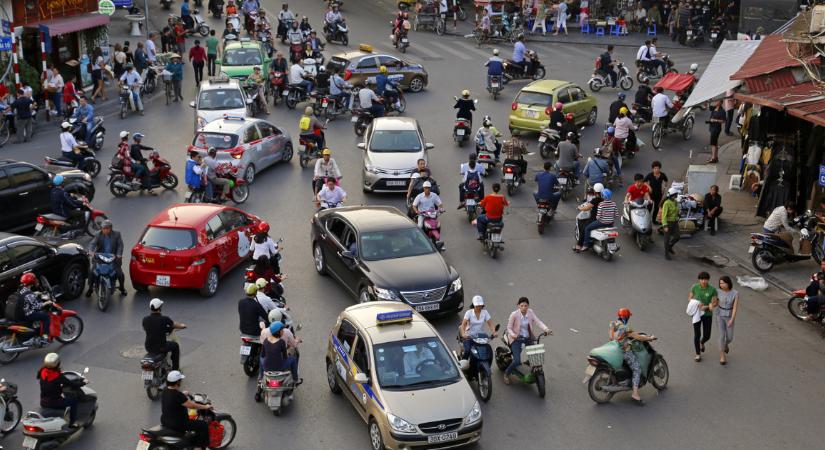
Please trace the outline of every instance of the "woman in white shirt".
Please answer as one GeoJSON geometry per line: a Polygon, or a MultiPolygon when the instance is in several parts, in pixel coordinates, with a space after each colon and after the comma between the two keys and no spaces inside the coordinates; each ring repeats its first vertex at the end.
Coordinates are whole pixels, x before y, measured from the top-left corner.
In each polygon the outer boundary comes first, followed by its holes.
{"type": "Polygon", "coordinates": [[[279,260],[279,247],[267,234],[270,228],[268,222],[262,222],[259,226],[258,231],[255,235],[252,242],[253,258],[254,261],[258,261],[261,256],[266,256],[269,260],[271,266],[275,273],[280,273],[279,260]]]}
{"type": "Polygon", "coordinates": [[[479,295],[475,295],[472,300],[473,308],[467,311],[464,316],[459,329],[459,333],[463,342],[463,348],[462,359],[468,359],[473,342],[472,337],[484,332],[484,324],[488,326],[492,338],[497,336],[490,314],[484,307],[484,299],[479,295]]]}

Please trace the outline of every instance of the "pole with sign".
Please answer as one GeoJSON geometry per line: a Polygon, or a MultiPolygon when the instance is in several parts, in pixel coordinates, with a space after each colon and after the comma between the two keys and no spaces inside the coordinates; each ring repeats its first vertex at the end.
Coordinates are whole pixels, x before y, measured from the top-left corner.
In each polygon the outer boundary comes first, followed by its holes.
{"type": "Polygon", "coordinates": [[[115,13],[115,3],[111,0],[99,0],[98,5],[98,12],[101,14],[111,16],[115,13]]]}

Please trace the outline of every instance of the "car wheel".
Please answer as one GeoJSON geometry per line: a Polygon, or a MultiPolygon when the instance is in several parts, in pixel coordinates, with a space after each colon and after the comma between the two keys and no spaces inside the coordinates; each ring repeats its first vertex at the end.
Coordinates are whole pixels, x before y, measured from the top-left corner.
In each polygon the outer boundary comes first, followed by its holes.
{"type": "Polygon", "coordinates": [[[326,370],[328,385],[332,393],[337,394],[341,394],[342,390],[338,383],[337,377],[337,373],[335,367],[331,362],[327,361],[326,366],[326,370]]]}
{"type": "Polygon", "coordinates": [[[595,124],[596,124],[598,116],[597,108],[594,107],[589,113],[587,117],[587,125],[591,126],[595,124]]]}
{"type": "Polygon", "coordinates": [[[78,262],[74,262],[69,264],[63,271],[61,283],[61,288],[64,298],[68,300],[74,299],[80,296],[86,281],[86,273],[82,265],[78,262]]]}
{"type": "Polygon", "coordinates": [[[247,166],[244,173],[244,178],[248,184],[253,184],[254,180],[255,180],[256,172],[254,164],[251,163],[247,165],[247,166]]]}
{"type": "Polygon", "coordinates": [[[379,427],[374,419],[370,419],[368,429],[369,430],[371,449],[374,450],[384,450],[385,448],[382,437],[380,428],[379,427]]]}
{"type": "Polygon", "coordinates": [[[219,284],[219,276],[218,269],[214,266],[208,273],[203,287],[199,291],[201,296],[206,297],[212,297],[217,292],[219,284]]]}
{"type": "Polygon", "coordinates": [[[292,146],[291,142],[287,142],[284,147],[283,152],[282,161],[284,162],[290,162],[294,154],[293,146],[292,146]]]}
{"type": "Polygon", "coordinates": [[[367,288],[365,287],[359,291],[358,302],[359,303],[367,303],[371,301],[370,295],[367,288]]]}
{"type": "Polygon", "coordinates": [[[417,93],[423,90],[424,88],[424,82],[423,77],[417,76],[410,81],[409,90],[410,92],[417,93]]]}
{"type": "Polygon", "coordinates": [[[314,265],[317,272],[321,275],[325,275],[328,273],[327,270],[323,253],[322,249],[320,244],[316,243],[313,247],[313,253],[314,265]]]}

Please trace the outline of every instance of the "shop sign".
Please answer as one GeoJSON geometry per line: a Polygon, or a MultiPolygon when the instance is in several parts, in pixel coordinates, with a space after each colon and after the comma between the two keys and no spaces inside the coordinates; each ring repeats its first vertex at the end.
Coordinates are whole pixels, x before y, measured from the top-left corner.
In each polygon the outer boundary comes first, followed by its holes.
{"type": "Polygon", "coordinates": [[[11,22],[6,20],[2,20],[2,33],[5,35],[11,34],[11,22]]]}
{"type": "Polygon", "coordinates": [[[825,187],[825,165],[820,165],[819,168],[819,173],[818,182],[819,186],[824,187],[825,187]]]}
{"type": "Polygon", "coordinates": [[[11,36],[3,36],[1,37],[0,38],[0,51],[11,51],[12,49],[12,40],[11,36]]]}
{"type": "Polygon", "coordinates": [[[115,10],[115,3],[111,0],[100,0],[98,3],[98,12],[101,14],[108,15],[110,16],[114,14],[115,10]]]}

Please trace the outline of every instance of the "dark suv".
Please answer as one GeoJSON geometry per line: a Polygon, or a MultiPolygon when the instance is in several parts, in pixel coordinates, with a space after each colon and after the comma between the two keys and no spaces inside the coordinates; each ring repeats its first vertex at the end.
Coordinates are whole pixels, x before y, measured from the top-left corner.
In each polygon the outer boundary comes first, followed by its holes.
{"type": "Polygon", "coordinates": [[[70,192],[76,192],[84,195],[91,201],[94,196],[95,189],[90,176],[79,170],[45,169],[26,162],[7,160],[0,160],[0,210],[5,213],[0,215],[0,231],[17,232],[34,227],[38,215],[51,213],[50,199],[51,181],[56,174],[63,174],[65,189],[70,192]]]}
{"type": "Polygon", "coordinates": [[[38,276],[45,276],[53,288],[58,299],[65,300],[73,299],[81,295],[89,272],[89,262],[87,254],[83,247],[74,243],[66,243],[59,245],[53,245],[35,238],[0,232],[0,303],[1,311],[5,310],[5,299],[18,288],[21,275],[29,270],[38,276]]]}

